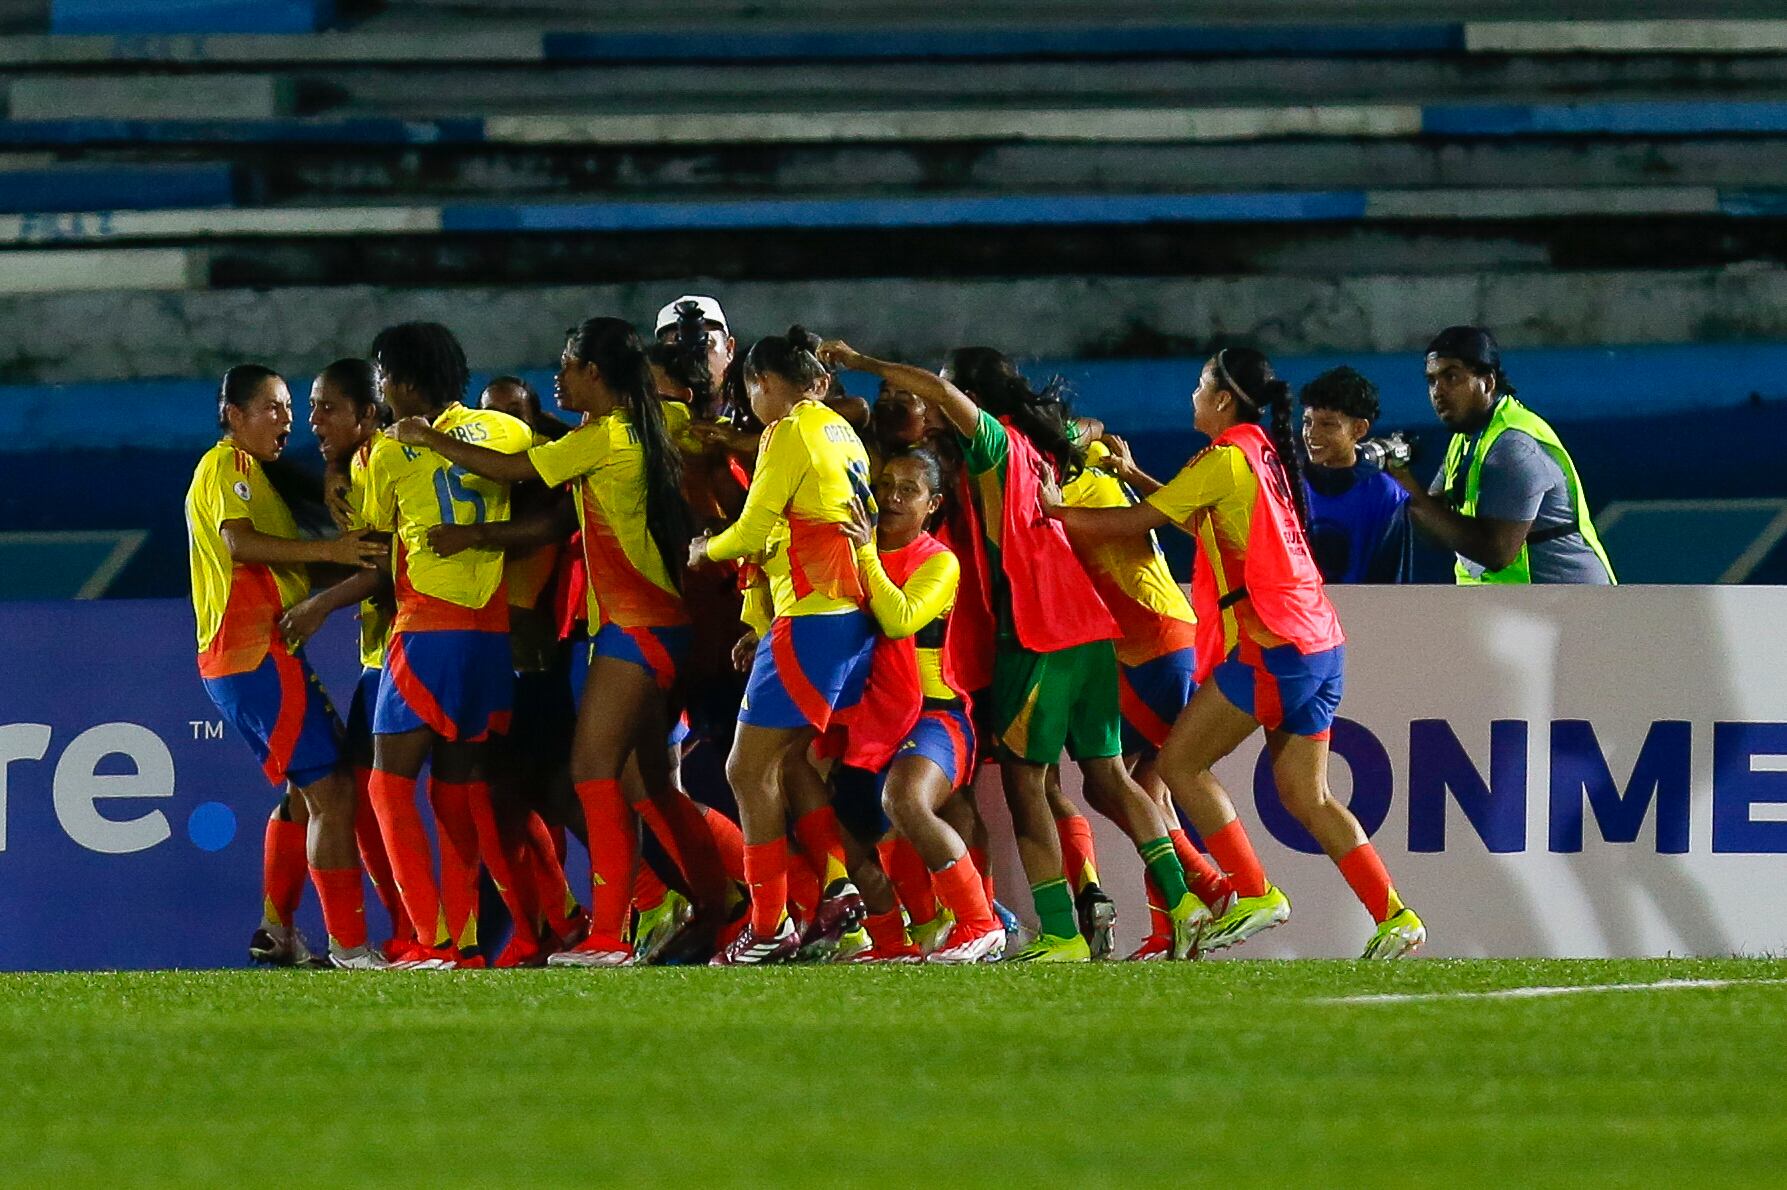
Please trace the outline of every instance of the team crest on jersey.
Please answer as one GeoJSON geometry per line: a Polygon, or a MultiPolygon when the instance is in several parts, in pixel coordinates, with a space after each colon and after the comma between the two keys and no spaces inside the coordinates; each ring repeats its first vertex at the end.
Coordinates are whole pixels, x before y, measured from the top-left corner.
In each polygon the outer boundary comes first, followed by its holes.
{"type": "Polygon", "coordinates": [[[244,480],[238,480],[233,485],[233,491],[241,500],[248,501],[251,497],[251,490],[249,484],[244,480]]]}

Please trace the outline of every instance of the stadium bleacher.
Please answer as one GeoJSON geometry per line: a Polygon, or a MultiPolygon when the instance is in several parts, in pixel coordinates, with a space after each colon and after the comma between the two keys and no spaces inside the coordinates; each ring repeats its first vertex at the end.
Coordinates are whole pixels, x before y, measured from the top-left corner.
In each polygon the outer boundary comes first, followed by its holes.
{"type": "MultiPolygon", "coordinates": [[[[257,356],[297,374],[363,349],[376,321],[419,315],[475,321],[474,364],[494,370],[538,368],[564,322],[590,300],[639,313],[694,279],[736,298],[747,334],[795,317],[923,358],[966,335],[1055,360],[1159,359],[1167,391],[1112,418],[1180,417],[1178,370],[1209,342],[1249,340],[1285,357],[1401,360],[1443,322],[1485,321],[1500,332],[1530,396],[1572,419],[1736,408],[1780,396],[1777,372],[1730,361],[1779,337],[1787,186],[1787,23],[1767,3],[1485,3],[1463,21],[1447,5],[1302,1],[1245,22],[1217,4],[1047,2],[1014,11],[973,0],[947,12],[896,2],[605,4],[399,0],[382,5],[7,3],[0,4],[0,343],[0,404],[41,409],[44,385],[82,384],[82,418],[138,427],[143,379],[165,378],[194,393],[233,358],[257,356]],[[1649,348],[1681,363],[1635,407],[1609,348],[1649,348]]],[[[1683,495],[1668,483],[1628,482],[1615,466],[1596,501],[1683,495]]],[[[28,455],[53,419],[13,418],[26,428],[10,449],[28,455]]],[[[149,429],[132,443],[176,456],[187,444],[149,429]]],[[[1632,518],[1628,532],[1678,533],[1678,517],[1632,518]]],[[[136,566],[172,576],[152,538],[136,566]]],[[[1086,401],[1122,401],[1091,369],[1086,401]]]]}

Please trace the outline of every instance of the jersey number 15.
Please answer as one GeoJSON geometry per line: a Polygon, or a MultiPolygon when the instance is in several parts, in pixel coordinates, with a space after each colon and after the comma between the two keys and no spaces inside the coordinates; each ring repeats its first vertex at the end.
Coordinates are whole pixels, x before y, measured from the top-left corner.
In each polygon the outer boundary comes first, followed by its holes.
{"type": "Polygon", "coordinates": [[[442,524],[482,524],[486,518],[486,505],[482,495],[465,484],[468,472],[456,465],[434,471],[434,484],[442,524]],[[471,517],[461,517],[458,512],[461,505],[470,506],[471,517]]]}

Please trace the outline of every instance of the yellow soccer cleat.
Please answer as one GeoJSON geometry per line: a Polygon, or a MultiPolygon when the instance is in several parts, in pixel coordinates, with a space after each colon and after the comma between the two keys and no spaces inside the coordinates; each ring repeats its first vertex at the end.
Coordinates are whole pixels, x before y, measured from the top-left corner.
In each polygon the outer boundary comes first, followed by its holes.
{"type": "Polygon", "coordinates": [[[1198,957],[1203,939],[1215,922],[1212,912],[1196,895],[1188,892],[1168,913],[1172,923],[1171,959],[1179,960],[1198,957]]]}
{"type": "Polygon", "coordinates": [[[1061,963],[1069,962],[1089,962],[1091,958],[1090,948],[1084,936],[1077,934],[1065,937],[1044,934],[1039,936],[1020,950],[1003,960],[1009,962],[1061,963]]]}
{"type": "Polygon", "coordinates": [[[1405,907],[1378,925],[1362,956],[1366,960],[1391,960],[1415,954],[1426,939],[1425,925],[1412,909],[1405,907]]]}
{"type": "Polygon", "coordinates": [[[1291,902],[1277,886],[1269,885],[1260,896],[1237,898],[1231,908],[1206,931],[1203,940],[1204,950],[1218,950],[1237,945],[1263,931],[1288,921],[1291,914],[1291,902]]]}

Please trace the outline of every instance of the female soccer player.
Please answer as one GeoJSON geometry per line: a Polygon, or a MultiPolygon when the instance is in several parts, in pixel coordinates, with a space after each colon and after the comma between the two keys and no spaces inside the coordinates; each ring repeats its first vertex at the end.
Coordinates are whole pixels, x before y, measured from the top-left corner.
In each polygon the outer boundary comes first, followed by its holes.
{"type": "Polygon", "coordinates": [[[1206,936],[1210,948],[1232,946],[1289,918],[1290,901],[1270,884],[1227,795],[1207,778],[1210,768],[1263,726],[1277,784],[1286,807],[1316,838],[1378,925],[1363,957],[1394,958],[1412,952],[1426,939],[1421,919],[1401,902],[1383,865],[1350,811],[1330,796],[1327,780],[1329,731],[1343,690],[1344,638],[1306,542],[1304,496],[1291,425],[1291,391],[1257,350],[1234,348],[1220,351],[1204,366],[1193,400],[1196,427],[1213,441],[1170,482],[1136,505],[1119,509],[1070,508],[1051,501],[1050,514],[1089,539],[1138,536],[1168,523],[1179,524],[1199,543],[1193,590],[1198,621],[1198,689],[1174,725],[1158,760],[1163,777],[1233,884],[1238,899],[1206,936]],[[1257,423],[1268,413],[1273,420],[1270,437],[1257,423]]]}
{"type": "MultiPolygon", "coordinates": [[[[1133,776],[1159,808],[1194,894],[1215,912],[1226,907],[1227,885],[1181,830],[1167,790],[1156,769],[1157,753],[1194,690],[1196,616],[1173,577],[1153,533],[1140,536],[1075,543],[1097,590],[1122,631],[1117,643],[1123,754],[1133,776]]],[[[1061,489],[1062,502],[1070,507],[1123,508],[1137,502],[1129,481],[1139,475],[1125,441],[1106,434],[1087,447],[1085,471],[1061,489]]],[[[1163,896],[1151,876],[1146,880],[1152,931],[1130,959],[1141,961],[1168,958],[1172,948],[1172,931],[1163,896]]],[[[1086,790],[1096,810],[1121,823],[1116,807],[1099,803],[1093,787],[1086,790]]],[[[1070,822],[1056,805],[1057,827],[1070,822]]],[[[1070,847],[1069,831],[1063,830],[1064,855],[1070,847]]],[[[1071,876],[1076,864],[1066,864],[1071,876]]]]}
{"type": "Polygon", "coordinates": [[[443,435],[418,419],[400,422],[393,431],[399,441],[430,449],[470,473],[510,484],[533,480],[554,486],[580,479],[578,506],[594,624],[587,687],[601,694],[581,700],[572,762],[574,786],[584,809],[593,878],[589,936],[576,947],[551,956],[553,965],[619,966],[634,957],[625,935],[637,848],[636,808],[689,877],[703,904],[723,901],[727,888],[723,869],[698,809],[671,784],[665,743],[673,717],[671,695],[688,648],[690,629],[678,582],[692,531],[680,488],[680,460],[667,432],[643,344],[630,325],[615,318],[594,318],[571,330],[561,363],[557,394],[562,407],[586,415],[584,424],[562,438],[519,454],[506,454],[443,435]],[[621,779],[629,757],[638,763],[648,797],[631,806],[621,779]]]}
{"type": "Polygon", "coordinates": [[[200,675],[213,702],[249,743],[270,782],[300,796],[308,811],[308,861],[329,934],[329,960],[338,967],[372,968],[385,965],[366,944],[361,870],[355,853],[353,785],[341,762],[341,727],[302,651],[289,646],[279,622],[283,612],[307,595],[309,562],[371,567],[385,550],[356,531],[331,540],[301,540],[289,507],[274,488],[262,465],[278,459],[290,437],[291,397],[283,377],[260,365],[241,365],[224,374],[217,415],[224,437],[201,457],[185,499],[200,675]]]}
{"type": "Polygon", "coordinates": [[[937,898],[955,919],[944,945],[930,954],[930,962],[952,963],[992,962],[1004,954],[1005,932],[986,899],[981,875],[960,835],[939,814],[945,804],[972,778],[975,741],[968,698],[954,673],[946,640],[961,569],[954,555],[924,528],[943,502],[942,470],[936,456],[921,448],[887,456],[875,486],[880,522],[874,530],[859,504],[846,531],[854,541],[871,608],[884,637],[876,644],[866,690],[850,724],[847,763],[882,773],[881,807],[926,863],[937,898]]]}
{"type": "MultiPolygon", "coordinates": [[[[370,793],[406,910],[435,960],[463,966],[486,966],[477,938],[478,867],[481,857],[507,902],[515,902],[517,885],[502,848],[479,845],[480,822],[491,818],[483,755],[486,738],[510,719],[514,684],[501,552],[474,548],[445,558],[430,545],[429,528],[448,523],[506,521],[510,515],[508,487],[469,473],[431,450],[376,438],[367,469],[363,517],[372,529],[393,534],[396,604],[373,721],[375,751],[370,793]],[[424,762],[431,762],[430,793],[441,843],[441,882],[434,884],[428,844],[415,803],[415,783],[424,762]]],[[[448,436],[510,454],[528,449],[535,436],[525,424],[507,415],[462,405],[469,375],[463,351],[449,329],[434,323],[406,323],[381,330],[371,350],[383,401],[397,418],[423,417],[448,436]]],[[[526,916],[516,902],[510,913],[526,916]]]]}
{"type": "MultiPolygon", "coordinates": [[[[818,356],[821,340],[799,327],[758,341],[747,355],[745,373],[751,408],[768,426],[744,507],[736,524],[712,537],[697,538],[690,545],[691,566],[759,556],[771,589],[774,621],[759,640],[727,770],[739,803],[746,845],[745,864],[752,900],[750,924],[713,962],[726,965],[787,961],[803,944],[787,915],[787,781],[801,782],[809,789],[824,785],[806,755],[813,738],[828,727],[835,712],[859,700],[875,636],[853,544],[845,531],[853,498],[869,505],[868,458],[853,428],[823,403],[831,378],[818,356]]],[[[802,815],[794,828],[804,851],[826,867],[821,900],[805,942],[857,927],[863,912],[860,895],[847,876],[836,814],[828,805],[802,815]]]]}
{"type": "Polygon", "coordinates": [[[985,560],[995,621],[991,719],[1000,750],[1005,790],[1042,929],[1038,937],[1013,958],[1024,961],[1084,961],[1091,956],[1063,870],[1061,843],[1047,794],[1047,771],[1066,747],[1096,795],[1122,809],[1124,824],[1166,897],[1175,928],[1174,956],[1185,957],[1194,949],[1211,912],[1186,888],[1184,871],[1157,808],[1130,776],[1122,761],[1117,661],[1112,641],[1119,633],[1060,528],[1040,514],[1038,477],[1053,470],[1077,475],[1081,456],[1067,435],[1059,405],[1033,392],[1009,360],[987,348],[965,348],[954,353],[947,376],[864,356],[842,343],[826,344],[827,359],[845,367],[868,371],[938,407],[956,430],[973,486],[982,539],[973,546],[985,560]]]}
{"type": "MultiPolygon", "coordinates": [[[[281,623],[289,640],[307,640],[332,613],[359,603],[361,672],[349,707],[345,753],[354,773],[356,789],[356,835],[363,864],[393,924],[392,938],[383,949],[387,958],[410,959],[416,936],[401,903],[368,792],[373,759],[372,716],[382,669],[385,641],[391,619],[391,594],[388,574],[370,569],[316,593],[288,609],[281,623]]],[[[363,501],[366,462],[384,418],[372,365],[363,359],[345,358],[329,364],[315,379],[310,394],[309,424],[316,435],[325,465],[325,499],[336,525],[343,533],[366,529],[359,511],[363,501]]],[[[269,863],[269,871],[291,865],[269,863]]],[[[275,829],[269,824],[269,852],[275,829]]]]}

